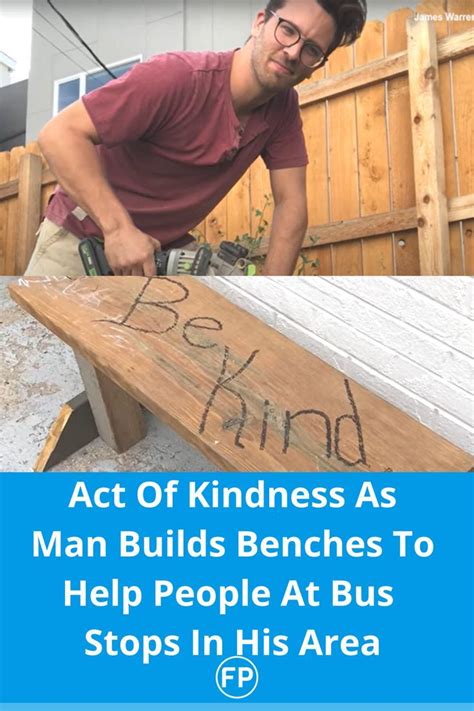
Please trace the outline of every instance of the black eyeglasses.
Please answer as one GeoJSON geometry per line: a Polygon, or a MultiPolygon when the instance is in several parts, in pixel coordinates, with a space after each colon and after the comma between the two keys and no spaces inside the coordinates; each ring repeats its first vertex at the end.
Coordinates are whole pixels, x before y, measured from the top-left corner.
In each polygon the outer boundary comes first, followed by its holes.
{"type": "MultiPolygon", "coordinates": [[[[279,44],[287,48],[295,45],[303,38],[298,28],[288,21],[280,17],[277,13],[270,11],[270,13],[276,17],[278,21],[274,33],[275,38],[279,44]]],[[[308,68],[315,69],[324,65],[328,59],[328,57],[319,46],[312,42],[308,41],[304,41],[301,50],[299,58],[301,63],[308,68]]]]}

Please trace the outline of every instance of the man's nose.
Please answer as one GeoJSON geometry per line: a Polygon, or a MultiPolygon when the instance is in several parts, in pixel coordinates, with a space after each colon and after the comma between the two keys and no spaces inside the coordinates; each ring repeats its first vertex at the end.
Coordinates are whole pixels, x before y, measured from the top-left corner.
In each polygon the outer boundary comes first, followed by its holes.
{"type": "Polygon", "coordinates": [[[290,47],[284,47],[284,51],[289,60],[294,61],[299,61],[301,50],[301,46],[302,40],[301,38],[298,42],[290,47]]]}

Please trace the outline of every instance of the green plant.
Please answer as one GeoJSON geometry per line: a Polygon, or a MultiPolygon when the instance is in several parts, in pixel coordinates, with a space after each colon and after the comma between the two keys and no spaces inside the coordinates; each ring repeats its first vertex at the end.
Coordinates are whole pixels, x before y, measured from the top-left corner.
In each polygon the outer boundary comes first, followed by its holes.
{"type": "Polygon", "coordinates": [[[254,235],[247,233],[236,236],[235,241],[244,245],[249,251],[249,258],[251,259],[255,257],[255,253],[260,247],[266,231],[269,225],[268,221],[265,217],[265,212],[272,203],[272,196],[269,194],[265,194],[264,197],[265,201],[262,209],[254,209],[252,210],[257,218],[259,218],[254,235]]]}
{"type": "MultiPolygon", "coordinates": [[[[259,249],[266,234],[269,223],[265,216],[265,213],[272,203],[272,194],[264,194],[264,203],[262,208],[252,208],[252,212],[258,220],[254,234],[246,233],[235,236],[234,241],[240,243],[249,250],[249,258],[255,261],[263,261],[264,256],[255,254],[259,249]]],[[[304,253],[304,248],[300,251],[296,274],[299,276],[307,275],[307,269],[317,269],[320,264],[320,259],[310,259],[304,253]]],[[[208,243],[207,237],[198,229],[196,228],[190,231],[199,244],[208,243]]],[[[310,234],[309,239],[312,246],[316,246],[319,238],[310,234]]],[[[225,234],[219,229],[219,236],[223,241],[225,238],[225,234]]]]}
{"type": "MultiPolygon", "coordinates": [[[[318,258],[312,259],[308,258],[304,253],[304,250],[302,249],[299,256],[299,260],[296,273],[299,276],[303,276],[307,275],[306,269],[308,268],[317,269],[320,265],[320,261],[318,258]]],[[[310,235],[309,240],[314,247],[317,243],[319,238],[317,236],[310,235]]]]}

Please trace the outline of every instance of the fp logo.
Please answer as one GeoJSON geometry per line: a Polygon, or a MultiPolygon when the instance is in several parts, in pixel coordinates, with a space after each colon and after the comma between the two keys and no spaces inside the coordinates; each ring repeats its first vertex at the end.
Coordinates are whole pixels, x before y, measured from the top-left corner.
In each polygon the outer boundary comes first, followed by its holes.
{"type": "Polygon", "coordinates": [[[218,688],[226,697],[234,699],[241,699],[247,697],[254,692],[258,684],[259,677],[257,668],[253,662],[246,658],[241,656],[234,656],[226,659],[218,666],[216,673],[216,683],[218,688]]]}

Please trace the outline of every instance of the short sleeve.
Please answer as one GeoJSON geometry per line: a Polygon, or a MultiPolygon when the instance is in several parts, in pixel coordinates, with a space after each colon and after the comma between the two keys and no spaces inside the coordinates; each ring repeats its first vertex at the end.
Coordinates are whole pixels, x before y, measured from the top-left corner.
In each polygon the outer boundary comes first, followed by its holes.
{"type": "Polygon", "coordinates": [[[107,147],[148,137],[185,111],[184,97],[193,91],[193,73],[191,67],[176,54],[170,53],[154,57],[146,62],[136,64],[129,72],[82,97],[83,104],[88,112],[102,143],[107,147]]]}
{"type": "Polygon", "coordinates": [[[308,159],[299,108],[298,93],[292,89],[277,96],[272,110],[276,115],[275,126],[261,154],[266,166],[269,170],[299,167],[308,165],[308,159]]]}

